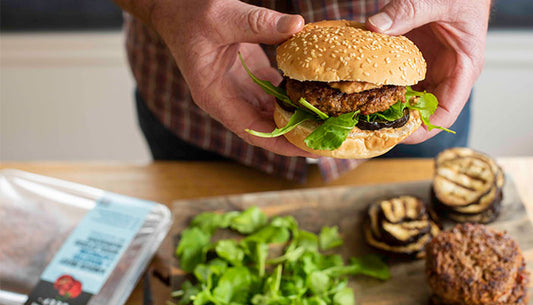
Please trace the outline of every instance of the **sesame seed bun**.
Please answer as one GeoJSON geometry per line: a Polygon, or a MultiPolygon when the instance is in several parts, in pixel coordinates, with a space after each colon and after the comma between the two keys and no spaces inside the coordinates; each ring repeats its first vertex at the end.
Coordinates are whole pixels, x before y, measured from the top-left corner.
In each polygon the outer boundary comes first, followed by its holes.
{"type": "MultiPolygon", "coordinates": [[[[362,130],[356,127],[351,132],[341,146],[337,149],[332,151],[326,150],[314,150],[308,147],[304,142],[305,138],[317,128],[320,124],[313,121],[307,121],[299,125],[288,133],[284,135],[291,143],[304,150],[321,156],[345,159],[355,159],[370,158],[381,155],[387,152],[415,131],[421,124],[419,112],[415,110],[410,110],[410,117],[407,123],[399,128],[384,128],[377,130],[362,130]]],[[[281,128],[286,125],[293,113],[285,110],[276,103],[274,113],[274,119],[277,126],[281,128]]]]}
{"type": "Polygon", "coordinates": [[[391,36],[365,30],[362,24],[344,20],[336,20],[334,21],[324,21],[307,24],[302,30],[280,45],[277,50],[277,57],[278,67],[286,77],[301,81],[319,81],[323,82],[346,81],[357,81],[383,85],[393,85],[402,86],[413,85],[425,78],[426,68],[426,62],[416,45],[404,36],[391,36]]]}

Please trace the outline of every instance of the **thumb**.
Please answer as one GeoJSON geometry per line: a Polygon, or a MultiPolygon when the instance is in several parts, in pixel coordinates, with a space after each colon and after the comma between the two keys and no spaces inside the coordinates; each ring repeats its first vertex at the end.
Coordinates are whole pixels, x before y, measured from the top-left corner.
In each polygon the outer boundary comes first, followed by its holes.
{"type": "Polygon", "coordinates": [[[367,19],[366,25],[370,30],[391,35],[399,35],[404,34],[422,25],[436,21],[445,21],[455,14],[451,11],[454,9],[452,2],[448,1],[400,0],[392,0],[376,14],[367,19]]]}
{"type": "Polygon", "coordinates": [[[240,1],[233,1],[229,2],[223,1],[225,4],[221,14],[221,19],[227,27],[219,31],[224,31],[225,43],[234,43],[243,42],[254,43],[277,44],[289,38],[289,37],[302,29],[304,25],[304,19],[299,15],[293,15],[285,14],[272,10],[243,3],[240,1]]]}

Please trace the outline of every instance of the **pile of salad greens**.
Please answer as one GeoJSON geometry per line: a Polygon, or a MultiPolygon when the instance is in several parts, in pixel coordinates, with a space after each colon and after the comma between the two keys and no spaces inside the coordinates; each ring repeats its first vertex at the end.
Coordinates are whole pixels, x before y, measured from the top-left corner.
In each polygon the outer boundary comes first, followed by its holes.
{"type": "Polygon", "coordinates": [[[274,86],[271,82],[259,79],[253,75],[246,65],[240,53],[239,57],[244,68],[253,81],[263,89],[268,94],[273,96],[283,103],[295,109],[293,114],[287,124],[281,128],[277,128],[273,131],[269,133],[250,130],[245,130],[250,134],[261,137],[277,137],[289,132],[297,126],[306,121],[312,120],[322,124],[306,137],[305,143],[309,148],[317,150],[334,150],[340,147],[347,137],[350,132],[357,124],[361,119],[370,122],[381,120],[394,121],[400,119],[404,114],[404,108],[418,110],[423,123],[430,130],[435,128],[444,130],[451,133],[456,133],[446,128],[431,124],[429,118],[436,111],[438,104],[437,98],[432,93],[414,91],[411,87],[407,86],[406,99],[408,102],[403,103],[399,101],[383,112],[379,112],[368,115],[359,114],[359,110],[337,116],[329,116],[312,105],[301,97],[297,104],[290,100],[283,88],[274,86]]]}
{"type": "Polygon", "coordinates": [[[206,212],[195,217],[188,228],[183,231],[176,252],[181,269],[193,275],[194,280],[184,282],[181,289],[172,292],[173,299],[169,304],[261,305],[278,304],[307,305],[355,305],[353,290],[347,286],[347,275],[361,274],[384,280],[390,278],[389,268],[379,257],[372,255],[352,258],[347,265],[340,255],[332,253],[332,249],[342,245],[343,241],[339,235],[337,227],[323,227],[319,235],[300,229],[295,219],[291,216],[277,216],[269,220],[265,213],[255,206],[241,212],[234,211],[221,214],[206,212]],[[239,239],[224,239],[213,242],[211,237],[219,229],[228,229],[239,233],[239,239]],[[271,254],[275,247],[283,249],[276,255],[271,254]]]}

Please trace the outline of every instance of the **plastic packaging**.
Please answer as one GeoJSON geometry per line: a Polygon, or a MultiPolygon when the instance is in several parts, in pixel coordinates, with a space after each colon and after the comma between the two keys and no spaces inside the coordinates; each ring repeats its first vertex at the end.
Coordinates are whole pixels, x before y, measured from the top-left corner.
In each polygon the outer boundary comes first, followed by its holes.
{"type": "MultiPolygon", "coordinates": [[[[90,210],[94,208],[98,201],[106,195],[113,195],[102,190],[74,183],[11,169],[0,170],[0,304],[11,305],[24,304],[30,292],[39,280],[41,274],[70,233],[90,210]]],[[[171,215],[167,206],[145,202],[153,205],[144,222],[98,293],[90,299],[88,305],[124,304],[134,287],[137,281],[169,230],[171,222],[171,215]]]]}

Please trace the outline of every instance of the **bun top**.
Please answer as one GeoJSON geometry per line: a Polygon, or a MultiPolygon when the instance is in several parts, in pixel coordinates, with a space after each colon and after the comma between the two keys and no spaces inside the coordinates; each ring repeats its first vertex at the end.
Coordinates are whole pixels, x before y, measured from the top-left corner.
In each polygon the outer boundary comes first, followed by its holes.
{"type": "Polygon", "coordinates": [[[277,50],[277,56],[278,68],[282,70],[285,76],[300,81],[320,81],[324,82],[343,81],[354,81],[367,82],[382,85],[396,85],[403,86],[412,85],[425,78],[426,68],[426,63],[421,53],[414,43],[404,36],[393,36],[372,32],[364,29],[364,25],[356,22],[340,20],[324,21],[307,24],[302,30],[280,45],[277,50]]]}

